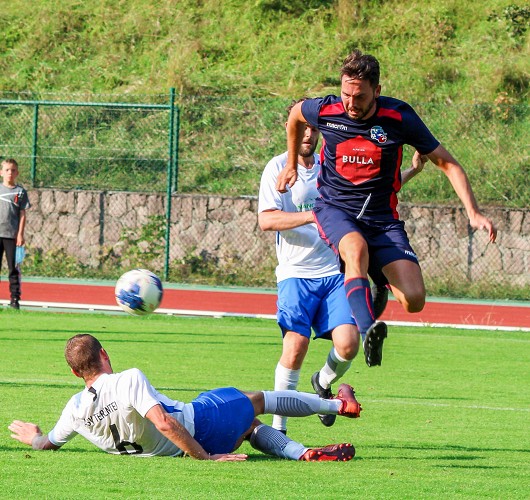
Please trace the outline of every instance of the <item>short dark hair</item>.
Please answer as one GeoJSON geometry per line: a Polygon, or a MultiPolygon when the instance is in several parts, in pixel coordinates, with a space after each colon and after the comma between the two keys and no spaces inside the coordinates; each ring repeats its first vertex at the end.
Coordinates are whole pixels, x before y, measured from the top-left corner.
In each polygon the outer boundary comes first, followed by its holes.
{"type": "Polygon", "coordinates": [[[3,165],[5,164],[9,164],[13,166],[18,169],[18,164],[16,160],[12,158],[7,158],[3,160],[2,160],[1,164],[3,165]]]}
{"type": "Polygon", "coordinates": [[[100,356],[102,345],[96,338],[88,334],[79,334],[70,338],[67,342],[65,349],[65,357],[68,364],[78,375],[84,378],[88,376],[92,376],[98,374],[102,367],[100,356]]]}
{"type": "Polygon", "coordinates": [[[359,49],[353,51],[344,59],[340,74],[341,78],[345,75],[353,79],[364,80],[368,80],[373,88],[377,87],[379,85],[380,73],[380,68],[378,60],[374,56],[362,53],[359,49]]]}
{"type": "Polygon", "coordinates": [[[309,97],[303,97],[297,100],[293,100],[286,109],[287,114],[287,118],[288,118],[292,109],[297,103],[305,101],[309,97]]]}

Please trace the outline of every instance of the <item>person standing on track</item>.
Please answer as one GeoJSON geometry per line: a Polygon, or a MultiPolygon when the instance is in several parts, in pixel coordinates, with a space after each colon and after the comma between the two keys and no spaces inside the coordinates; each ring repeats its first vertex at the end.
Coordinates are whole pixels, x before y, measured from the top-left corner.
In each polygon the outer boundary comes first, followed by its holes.
{"type": "Polygon", "coordinates": [[[424,306],[426,293],[420,267],[397,211],[397,194],[401,186],[400,170],[403,145],[408,144],[427,157],[445,173],[466,209],[472,228],[487,230],[491,242],[495,242],[497,230],[492,222],[480,212],[464,169],[432,134],[410,105],[403,101],[381,95],[379,61],[374,57],[355,49],[344,61],[341,70],[341,94],[306,100],[295,105],[291,111],[287,125],[288,152],[286,166],[278,176],[276,188],[281,194],[293,187],[298,177],[297,155],[307,126],[317,128],[324,137],[323,160],[319,182],[319,194],[314,207],[315,217],[321,236],[336,253],[345,276],[345,288],[349,303],[363,340],[366,360],[369,366],[381,365],[383,341],[388,334],[385,322],[376,322],[368,277],[369,266],[380,268],[388,280],[394,295],[407,312],[420,312],[424,306]]]}
{"type": "MultiPolygon", "coordinates": [[[[263,172],[260,184],[258,212],[258,222],[263,231],[277,231],[276,248],[278,263],[276,270],[278,286],[278,304],[277,318],[283,337],[282,354],[275,370],[275,390],[295,390],[298,386],[301,368],[309,347],[312,328],[317,339],[322,338],[331,339],[333,343],[323,367],[312,375],[311,382],[316,393],[323,398],[332,397],[332,385],[346,373],[359,349],[359,335],[344,290],[344,278],[338,267],[335,255],[319,236],[312,212],[318,194],[317,187],[317,178],[320,172],[320,157],[315,152],[320,134],[315,127],[306,125],[297,158],[298,182],[283,195],[276,190],[277,177],[287,163],[287,152],[275,157],[269,161],[263,172]]],[[[422,170],[424,163],[420,155],[416,153],[412,166],[403,173],[404,181],[409,180],[422,170]]],[[[272,427],[286,432],[287,417],[275,414],[272,427]]],[[[318,415],[325,426],[334,425],[336,415],[318,415]]],[[[386,277],[379,278],[379,285],[385,294],[386,277]]],[[[287,116],[293,107],[305,99],[292,102],[287,109],[287,116]]],[[[380,305],[383,310],[386,301],[380,305]]]]}
{"type": "Polygon", "coordinates": [[[5,159],[1,164],[1,175],[4,181],[0,185],[0,267],[2,261],[2,257],[5,251],[9,273],[10,307],[20,309],[21,285],[20,274],[16,264],[16,246],[22,247],[25,243],[24,236],[26,221],[26,211],[30,206],[26,190],[15,182],[19,174],[18,163],[13,159],[5,159]]]}

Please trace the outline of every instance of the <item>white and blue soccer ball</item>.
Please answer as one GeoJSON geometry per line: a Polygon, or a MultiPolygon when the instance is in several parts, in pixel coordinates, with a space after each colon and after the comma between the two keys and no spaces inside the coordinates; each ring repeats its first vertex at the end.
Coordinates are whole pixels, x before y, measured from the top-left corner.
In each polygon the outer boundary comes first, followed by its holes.
{"type": "Polygon", "coordinates": [[[134,269],[123,274],[117,282],[115,289],[115,295],[117,303],[125,312],[134,315],[145,315],[154,312],[160,305],[163,295],[163,290],[162,283],[157,275],[145,269],[134,269]]]}

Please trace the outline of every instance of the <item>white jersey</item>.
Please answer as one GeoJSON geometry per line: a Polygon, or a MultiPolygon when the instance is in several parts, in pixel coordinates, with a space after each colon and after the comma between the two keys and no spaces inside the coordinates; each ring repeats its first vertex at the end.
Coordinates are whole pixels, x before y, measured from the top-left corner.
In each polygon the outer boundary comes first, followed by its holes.
{"type": "MultiPolygon", "coordinates": [[[[290,278],[319,278],[339,274],[336,257],[332,250],[328,247],[320,237],[315,222],[292,229],[277,232],[276,243],[276,250],[278,261],[276,272],[277,282],[290,278]]],[[[317,185],[317,178],[320,171],[320,160],[318,155],[314,154],[314,166],[310,169],[298,164],[298,181],[285,193],[279,193],[276,189],[276,182],[279,174],[286,164],[287,160],[287,151],[269,161],[263,172],[260,185],[258,209],[259,213],[269,210],[280,210],[286,212],[296,212],[311,211],[318,196],[317,185]]]]}
{"type": "Polygon", "coordinates": [[[167,412],[188,430],[192,436],[195,434],[193,405],[172,400],[157,392],[140,370],[133,368],[120,373],[100,375],[93,385],[73,396],[64,409],[60,418],[48,436],[49,441],[60,447],[79,434],[104,451],[114,454],[134,454],[140,456],[164,455],[175,456],[183,454],[182,450],[159,432],[151,421],[144,416],[154,405],[161,404],[167,412]]]}

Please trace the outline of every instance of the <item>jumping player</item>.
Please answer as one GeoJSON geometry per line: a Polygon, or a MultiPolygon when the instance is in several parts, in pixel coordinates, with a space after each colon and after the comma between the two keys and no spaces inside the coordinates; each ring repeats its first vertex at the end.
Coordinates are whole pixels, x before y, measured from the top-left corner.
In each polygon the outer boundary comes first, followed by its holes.
{"type": "MultiPolygon", "coordinates": [[[[312,375],[311,382],[316,393],[322,398],[332,398],[332,385],[345,375],[359,349],[359,335],[344,290],[344,276],[340,273],[335,256],[319,235],[312,212],[318,194],[317,181],[320,171],[320,157],[315,152],[320,134],[315,127],[307,125],[297,159],[298,181],[288,192],[281,194],[276,190],[277,177],[287,163],[287,152],[272,158],[267,164],[261,177],[258,210],[258,222],[263,231],[277,231],[276,250],[278,261],[276,272],[278,287],[277,320],[283,336],[282,353],[275,370],[275,390],[297,390],[302,365],[308,350],[313,329],[315,339],[331,339],[333,344],[321,369],[312,375]]],[[[382,313],[388,296],[385,276],[380,276],[378,291],[374,299],[376,318],[382,313]]],[[[417,153],[410,168],[403,172],[403,183],[421,172],[424,162],[417,153]]],[[[286,432],[287,417],[274,414],[272,427],[286,432]]],[[[336,415],[318,415],[324,426],[334,425],[336,415]]],[[[291,102],[287,110],[287,117],[295,104],[305,99],[291,102]]]]}
{"type": "Polygon", "coordinates": [[[15,420],[8,426],[13,438],[38,450],[56,450],[79,434],[107,453],[146,456],[164,455],[173,456],[189,455],[199,460],[242,461],[248,457],[244,454],[231,454],[247,438],[252,447],[268,454],[292,460],[315,461],[349,461],[355,456],[355,448],[349,443],[330,445],[320,448],[308,448],[290,439],[281,432],[261,423],[255,416],[266,413],[278,413],[297,417],[313,415],[318,413],[340,415],[351,418],[359,417],[361,408],[355,398],[353,389],[347,384],[340,385],[336,399],[322,399],[313,394],[285,391],[242,392],[234,388],[224,388],[202,393],[189,404],[173,400],[157,392],[140,370],[134,368],[118,373],[113,373],[109,356],[95,337],[82,333],[69,339],[65,351],[65,357],[74,375],[84,379],[86,388],[71,398],[54,428],[45,436],[36,424],[15,420]]]}
{"type": "Polygon", "coordinates": [[[363,340],[366,361],[369,366],[381,365],[383,342],[387,335],[386,323],[375,321],[372,298],[367,277],[370,268],[380,268],[388,280],[394,295],[407,312],[420,312],[425,304],[425,288],[419,264],[397,212],[397,194],[402,184],[400,174],[403,144],[408,144],[424,155],[446,174],[466,210],[472,228],[487,229],[491,243],[496,240],[496,229],[491,221],[480,212],[465,171],[432,134],[409,104],[400,100],[380,95],[379,64],[376,58],[355,49],[345,60],[341,69],[341,95],[306,100],[294,106],[289,116],[287,127],[288,161],[278,178],[276,188],[283,193],[297,181],[297,153],[307,124],[319,129],[324,138],[323,159],[319,181],[319,197],[315,204],[314,213],[321,236],[336,253],[345,276],[345,288],[349,303],[363,340]]]}

